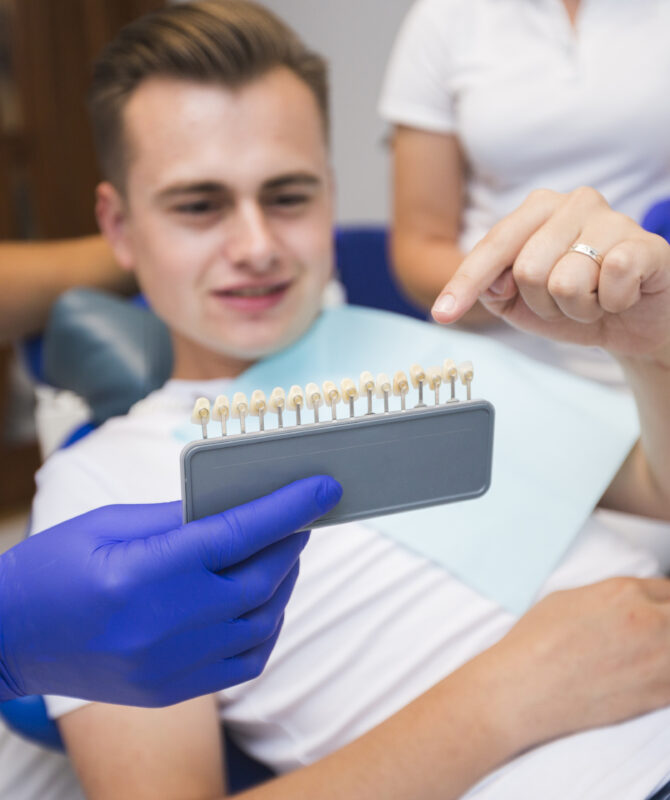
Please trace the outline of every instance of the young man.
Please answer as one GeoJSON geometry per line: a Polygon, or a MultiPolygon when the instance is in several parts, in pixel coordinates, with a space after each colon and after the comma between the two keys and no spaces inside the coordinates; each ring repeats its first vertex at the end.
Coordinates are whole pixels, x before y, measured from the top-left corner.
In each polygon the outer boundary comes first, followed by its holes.
{"type": "MultiPolygon", "coordinates": [[[[547,597],[520,622],[431,562],[404,549],[369,526],[351,524],[318,531],[312,538],[278,646],[263,675],[245,686],[168,709],[150,711],[50,700],[80,778],[89,797],[213,797],[223,792],[218,703],[226,725],[252,754],[286,775],[254,791],[258,797],[457,797],[495,767],[534,745],[574,731],[618,721],[665,705],[670,699],[670,592],[664,579],[619,579],[547,597]]],[[[173,7],[129,26],[108,49],[98,64],[92,102],[94,124],[107,181],[99,186],[96,210],[120,264],[134,271],[153,308],[171,327],[175,356],[174,379],[123,417],[112,421],[71,450],[55,455],[41,472],[34,510],[35,530],[100,503],[169,500],[179,492],[178,457],[182,442],[173,436],[199,395],[219,395],[245,367],[299,339],[319,314],[321,292],[331,273],[332,176],[329,168],[324,64],[275,18],[252,3],[232,0],[173,7]]],[[[658,712],[629,722],[554,742],[510,762],[479,788],[480,797],[521,797],[529,788],[545,797],[616,796],[642,797],[670,775],[670,756],[661,742],[670,712],[658,712]]],[[[544,591],[617,574],[654,575],[655,561],[595,524],[586,529],[544,591]]],[[[607,499],[614,506],[669,518],[668,474],[655,444],[645,442],[623,468],[607,499]]],[[[667,421],[658,417],[656,365],[630,358],[647,432],[652,430],[660,446],[668,440],[667,421]]],[[[670,268],[669,255],[641,233],[640,250],[660,258],[666,276],[670,268]]],[[[651,316],[660,317],[670,305],[667,288],[660,287],[651,316]]],[[[593,217],[593,207],[577,202],[577,219],[593,217]]],[[[621,220],[601,217],[616,239],[621,220]]],[[[656,348],[669,346],[656,329],[656,348]]],[[[530,208],[536,229],[545,221],[530,208]]]]}

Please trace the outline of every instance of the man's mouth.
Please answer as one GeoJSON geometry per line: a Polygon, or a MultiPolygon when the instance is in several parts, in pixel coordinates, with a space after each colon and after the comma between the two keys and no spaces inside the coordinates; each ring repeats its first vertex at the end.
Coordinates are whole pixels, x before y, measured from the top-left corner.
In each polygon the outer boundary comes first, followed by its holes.
{"type": "Polygon", "coordinates": [[[270,286],[266,286],[248,287],[236,289],[223,290],[219,294],[232,297],[264,297],[279,293],[288,287],[289,281],[281,284],[277,284],[270,286]]]}
{"type": "Polygon", "coordinates": [[[215,290],[213,294],[227,305],[242,311],[262,311],[270,308],[280,302],[292,284],[292,279],[282,282],[265,285],[251,285],[215,290]]]}

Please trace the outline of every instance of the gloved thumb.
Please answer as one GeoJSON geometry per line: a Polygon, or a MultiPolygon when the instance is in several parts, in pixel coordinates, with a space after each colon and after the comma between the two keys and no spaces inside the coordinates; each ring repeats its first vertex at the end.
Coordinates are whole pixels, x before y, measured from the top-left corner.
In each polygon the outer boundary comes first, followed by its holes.
{"type": "Polygon", "coordinates": [[[311,523],[332,509],[341,500],[342,488],[338,482],[329,476],[316,476],[294,482],[270,494],[218,514],[189,523],[171,534],[171,550],[175,556],[197,553],[207,568],[215,572],[242,561],[291,534],[309,527],[311,523]]]}

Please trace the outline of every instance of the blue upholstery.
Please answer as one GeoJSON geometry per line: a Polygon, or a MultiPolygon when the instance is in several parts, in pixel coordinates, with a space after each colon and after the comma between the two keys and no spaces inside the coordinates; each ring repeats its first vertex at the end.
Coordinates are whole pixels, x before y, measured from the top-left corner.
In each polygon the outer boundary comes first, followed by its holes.
{"type": "Polygon", "coordinates": [[[382,226],[353,226],[337,229],[335,237],[336,265],[339,278],[344,286],[349,303],[390,311],[425,320],[427,316],[425,311],[418,308],[405,296],[394,279],[388,257],[388,230],[382,226]]]}
{"type": "Polygon", "coordinates": [[[651,232],[660,235],[670,243],[670,199],[657,203],[649,209],[642,221],[642,227],[651,232]]]}
{"type": "Polygon", "coordinates": [[[29,696],[0,703],[0,715],[11,730],[34,743],[39,744],[50,749],[63,750],[63,744],[57,726],[47,715],[45,703],[41,696],[29,696]]]}

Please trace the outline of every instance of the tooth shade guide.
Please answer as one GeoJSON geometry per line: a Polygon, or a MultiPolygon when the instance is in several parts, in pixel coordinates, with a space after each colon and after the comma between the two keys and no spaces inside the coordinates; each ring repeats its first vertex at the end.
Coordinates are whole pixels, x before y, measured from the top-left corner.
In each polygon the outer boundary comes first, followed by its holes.
{"type": "Polygon", "coordinates": [[[439,392],[442,379],[440,367],[434,366],[427,369],[426,374],[426,381],[428,385],[434,392],[435,405],[439,405],[439,392]]]}
{"type": "Polygon", "coordinates": [[[284,390],[280,387],[275,387],[271,394],[269,402],[269,409],[278,415],[278,427],[283,429],[283,411],[286,405],[286,399],[284,390]]]}
{"type": "Polygon", "coordinates": [[[458,370],[455,363],[452,359],[444,359],[442,370],[442,375],[445,382],[449,382],[450,386],[450,402],[457,402],[456,393],[456,381],[458,377],[458,370]]]}
{"type": "Polygon", "coordinates": [[[313,410],[315,424],[319,422],[319,407],[322,405],[323,401],[318,385],[315,383],[310,383],[306,385],[305,390],[306,404],[308,408],[313,410]]]}
{"type": "MultiPolygon", "coordinates": [[[[391,401],[391,413],[369,416],[358,413],[356,419],[316,425],[291,426],[281,431],[250,432],[246,435],[195,441],[186,447],[182,456],[184,519],[199,518],[248,501],[250,486],[257,497],[288,481],[326,470],[344,485],[343,503],[325,518],[314,522],[316,526],[360,519],[394,511],[423,507],[435,503],[478,496],[488,487],[494,412],[486,401],[435,406],[419,409],[409,408],[403,413],[393,406],[399,404],[395,397],[391,401]],[[383,470],[384,479],[379,482],[379,464],[393,463],[393,470],[383,470]],[[225,497],[221,492],[221,484],[226,486],[225,497]],[[428,472],[416,467],[422,463],[428,472]]],[[[375,409],[381,410],[381,400],[376,400],[375,409]]]]}
{"type": "Polygon", "coordinates": [[[397,371],[394,376],[393,383],[393,392],[395,396],[400,396],[401,408],[402,412],[406,410],[406,395],[409,389],[409,385],[407,377],[403,371],[397,371]]]}
{"type": "Polygon", "coordinates": [[[384,406],[384,413],[389,413],[389,397],[391,390],[391,383],[388,377],[385,373],[379,373],[377,377],[376,386],[376,396],[383,398],[384,406]]]}
{"type": "Polygon", "coordinates": [[[210,417],[210,404],[208,399],[204,397],[201,397],[196,400],[192,414],[191,420],[194,424],[198,424],[201,426],[202,436],[203,440],[208,438],[207,427],[210,417]]]}
{"type": "Polygon", "coordinates": [[[250,414],[259,418],[259,428],[262,432],[265,429],[264,424],[264,416],[267,405],[265,394],[262,390],[256,390],[251,394],[250,407],[250,414]]]}
{"type": "Polygon", "coordinates": [[[413,364],[410,369],[410,378],[413,386],[418,389],[419,400],[415,407],[417,408],[424,407],[426,405],[424,401],[423,394],[424,384],[426,376],[425,372],[419,364],[413,364]]]}
{"type": "Polygon", "coordinates": [[[211,417],[213,421],[219,421],[221,425],[221,435],[225,436],[227,432],[227,420],[230,415],[230,404],[226,395],[219,395],[216,398],[212,407],[212,412],[211,417]]]}
{"type": "Polygon", "coordinates": [[[301,409],[304,404],[304,396],[301,387],[297,385],[292,385],[289,391],[287,402],[287,407],[295,412],[296,416],[296,425],[301,426],[301,409]]]}
{"type": "Polygon", "coordinates": [[[473,366],[471,361],[465,361],[458,365],[458,373],[462,383],[466,386],[467,396],[466,400],[471,400],[471,385],[474,373],[473,366]]]}
{"type": "Polygon", "coordinates": [[[341,398],[340,392],[334,382],[330,381],[325,381],[322,386],[323,391],[323,395],[327,404],[330,406],[331,412],[331,417],[334,422],[337,418],[337,412],[336,407],[341,398]]]}
{"type": "Polygon", "coordinates": [[[373,414],[372,399],[375,388],[375,382],[371,372],[365,371],[360,374],[360,389],[361,395],[365,394],[367,397],[367,414],[369,415],[373,414]]]}
{"type": "MultiPolygon", "coordinates": [[[[258,431],[265,432],[265,414],[269,411],[277,414],[279,424],[269,426],[275,430],[284,428],[283,412],[286,408],[295,412],[297,427],[302,424],[301,413],[305,406],[313,411],[315,424],[320,421],[320,407],[324,405],[330,407],[332,422],[338,422],[337,405],[342,399],[349,404],[349,419],[356,419],[355,402],[363,391],[367,400],[367,412],[360,417],[375,417],[375,407],[372,399],[373,395],[383,401],[383,413],[387,415],[408,410],[407,396],[410,390],[410,383],[416,387],[419,401],[414,408],[419,409],[427,408],[423,394],[424,388],[434,391],[434,406],[440,406],[440,388],[443,382],[449,381],[451,392],[449,403],[458,402],[455,393],[456,379],[466,387],[467,399],[471,401],[471,389],[474,373],[472,362],[464,361],[457,365],[452,359],[446,359],[441,367],[431,366],[425,370],[418,364],[413,364],[409,372],[410,378],[401,370],[394,373],[392,382],[386,373],[377,374],[376,380],[368,370],[361,373],[358,385],[350,378],[344,378],[338,383],[326,379],[320,386],[312,381],[304,389],[296,384],[292,386],[287,397],[282,387],[274,387],[268,402],[262,390],[252,391],[250,402],[242,391],[235,393],[231,403],[225,395],[218,395],[210,408],[207,398],[198,398],[192,413],[192,421],[201,425],[203,438],[208,438],[207,426],[210,420],[221,423],[221,436],[227,436],[227,420],[237,417],[240,421],[240,433],[246,433],[246,415],[259,417],[258,431]],[[391,409],[391,393],[400,398],[399,409],[391,409]]],[[[377,409],[381,414],[381,403],[377,409]]]]}
{"type": "Polygon", "coordinates": [[[352,418],[355,416],[354,402],[359,397],[359,393],[354,381],[350,378],[343,378],[340,385],[343,399],[348,401],[349,405],[349,417],[352,418]]]}
{"type": "Polygon", "coordinates": [[[238,392],[233,396],[232,405],[232,418],[239,418],[240,422],[240,433],[246,433],[246,421],[245,419],[248,412],[248,403],[246,395],[242,392],[238,392]]]}

